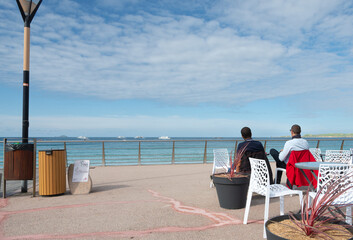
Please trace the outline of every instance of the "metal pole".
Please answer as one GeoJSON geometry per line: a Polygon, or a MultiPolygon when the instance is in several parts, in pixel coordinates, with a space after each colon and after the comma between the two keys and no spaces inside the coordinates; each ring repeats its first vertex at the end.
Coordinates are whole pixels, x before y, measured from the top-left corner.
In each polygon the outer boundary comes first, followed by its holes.
{"type": "Polygon", "coordinates": [[[172,155],[172,164],[175,164],[175,141],[173,141],[172,155]]]}
{"type": "Polygon", "coordinates": [[[138,165],[141,165],[141,141],[139,141],[138,157],[138,165]]]}
{"type": "Polygon", "coordinates": [[[343,150],[345,140],[342,140],[341,146],[340,150],[343,150]]]}
{"type": "Polygon", "coordinates": [[[102,145],[102,165],[105,166],[106,165],[105,160],[105,145],[103,140],[102,145]]]}
{"type": "Polygon", "coordinates": [[[203,163],[207,163],[207,140],[205,140],[205,144],[204,153],[203,163]]]}
{"type": "Polygon", "coordinates": [[[234,149],[234,153],[232,157],[233,157],[233,160],[235,158],[237,150],[238,140],[236,140],[235,143],[234,149]]]}
{"type": "Polygon", "coordinates": [[[28,143],[28,139],[29,117],[29,73],[30,51],[30,28],[29,23],[27,27],[25,23],[24,32],[24,48],[23,69],[23,110],[22,131],[22,142],[24,143],[28,143]]]}
{"type": "Polygon", "coordinates": [[[36,187],[36,153],[37,143],[35,138],[33,141],[34,146],[33,153],[33,191],[32,196],[35,197],[36,187]]]}
{"type": "MultiPolygon", "coordinates": [[[[23,98],[22,131],[22,143],[28,143],[29,114],[29,74],[30,52],[30,24],[34,17],[42,1],[43,0],[39,0],[37,4],[31,0],[28,2],[23,1],[22,3],[18,0],[16,0],[18,6],[22,17],[24,22],[24,45],[23,68],[23,98]]],[[[21,192],[27,192],[27,180],[22,180],[21,192]]]]}
{"type": "Polygon", "coordinates": [[[5,169],[6,153],[6,148],[7,140],[8,139],[4,138],[3,147],[3,177],[2,175],[3,181],[3,198],[6,198],[6,186],[5,171],[6,171],[5,169]]]}
{"type": "MultiPolygon", "coordinates": [[[[23,68],[23,98],[22,131],[22,143],[28,143],[28,139],[29,119],[29,75],[30,43],[30,23],[27,24],[27,20],[25,23],[24,32],[24,47],[23,68]]],[[[20,183],[22,183],[21,187],[21,191],[22,193],[27,192],[27,180],[24,180],[20,183]]]]}

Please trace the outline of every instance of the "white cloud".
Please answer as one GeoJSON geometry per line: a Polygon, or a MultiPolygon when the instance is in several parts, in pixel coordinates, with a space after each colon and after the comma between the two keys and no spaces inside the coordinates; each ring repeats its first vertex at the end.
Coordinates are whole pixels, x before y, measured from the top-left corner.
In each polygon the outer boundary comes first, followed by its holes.
{"type": "Polygon", "coordinates": [[[230,24],[239,28],[242,33],[260,35],[267,39],[280,40],[285,40],[290,42],[305,41],[305,34],[315,30],[316,25],[322,23],[320,22],[331,13],[335,13],[341,10],[340,14],[343,14],[345,1],[340,0],[336,1],[324,0],[294,0],[284,1],[280,0],[258,1],[234,1],[226,0],[220,2],[213,12],[218,15],[220,15],[222,20],[230,24]]]}
{"type": "MultiPolygon", "coordinates": [[[[54,11],[43,3],[32,25],[31,68],[31,85],[46,91],[71,93],[77,96],[90,96],[107,99],[147,99],[180,104],[195,104],[207,102],[226,104],[244,104],[250,101],[314,92],[321,92],[338,88],[352,88],[352,82],[347,80],[353,78],[352,61],[352,43],[346,39],[351,39],[352,15],[339,8],[349,8],[344,1],[284,1],[274,0],[261,2],[257,1],[218,1],[215,5],[207,4],[208,13],[207,17],[175,14],[178,8],[166,9],[160,15],[150,10],[130,12],[124,15],[121,8],[130,2],[117,3],[106,0],[99,7],[109,6],[120,10],[117,16],[107,10],[107,14],[97,15],[98,11],[87,12],[87,8],[77,2],[66,1],[57,5],[65,14],[60,15],[60,11],[54,11]],[[222,17],[219,13],[226,13],[222,17]]],[[[17,74],[21,66],[23,33],[20,27],[12,29],[7,26],[14,26],[13,5],[9,5],[4,11],[11,14],[9,19],[1,18],[0,52],[6,57],[0,59],[0,82],[11,82],[10,75],[17,74]]],[[[202,9],[201,1],[193,1],[193,9],[202,9]]],[[[139,5],[141,1],[136,1],[130,7],[139,5]]],[[[159,7],[153,4],[150,9],[159,7]]],[[[329,96],[322,97],[330,100],[329,96]]],[[[163,1],[164,7],[168,3],[163,1]]]]}

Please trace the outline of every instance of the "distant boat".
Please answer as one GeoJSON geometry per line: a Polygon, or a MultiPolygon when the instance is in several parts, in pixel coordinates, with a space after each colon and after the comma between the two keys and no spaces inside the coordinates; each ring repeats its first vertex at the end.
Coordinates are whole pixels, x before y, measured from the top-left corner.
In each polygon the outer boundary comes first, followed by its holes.
{"type": "Polygon", "coordinates": [[[169,140],[171,138],[167,136],[160,136],[159,139],[162,140],[169,140]]]}
{"type": "Polygon", "coordinates": [[[121,139],[125,139],[125,137],[123,136],[119,136],[116,138],[121,139]]]}
{"type": "Polygon", "coordinates": [[[143,136],[135,136],[135,139],[143,139],[143,136]]]}
{"type": "Polygon", "coordinates": [[[76,138],[83,140],[87,140],[89,139],[85,136],[80,136],[76,138]]]}

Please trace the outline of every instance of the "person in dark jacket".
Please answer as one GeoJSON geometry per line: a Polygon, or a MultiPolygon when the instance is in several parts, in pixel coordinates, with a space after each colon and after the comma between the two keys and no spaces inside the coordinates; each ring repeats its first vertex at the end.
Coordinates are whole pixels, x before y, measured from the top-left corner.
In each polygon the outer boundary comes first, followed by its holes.
{"type": "Polygon", "coordinates": [[[270,184],[273,184],[273,176],[271,167],[263,146],[261,142],[253,140],[252,137],[252,133],[250,128],[248,127],[244,127],[241,129],[241,133],[242,137],[245,141],[240,143],[239,144],[237,148],[237,153],[238,153],[244,149],[244,154],[241,159],[241,161],[239,167],[239,172],[250,172],[251,168],[249,158],[250,157],[256,158],[265,160],[269,172],[270,184]]]}

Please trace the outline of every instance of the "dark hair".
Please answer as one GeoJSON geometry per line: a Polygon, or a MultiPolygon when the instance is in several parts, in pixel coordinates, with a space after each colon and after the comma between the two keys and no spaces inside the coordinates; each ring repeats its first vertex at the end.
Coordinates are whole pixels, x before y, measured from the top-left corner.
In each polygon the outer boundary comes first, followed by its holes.
{"type": "Polygon", "coordinates": [[[291,127],[291,131],[296,134],[300,134],[301,132],[301,127],[299,125],[295,124],[291,127]]]}
{"type": "Polygon", "coordinates": [[[248,127],[243,127],[241,130],[241,134],[244,139],[249,138],[253,137],[252,136],[251,129],[248,127]]]}

